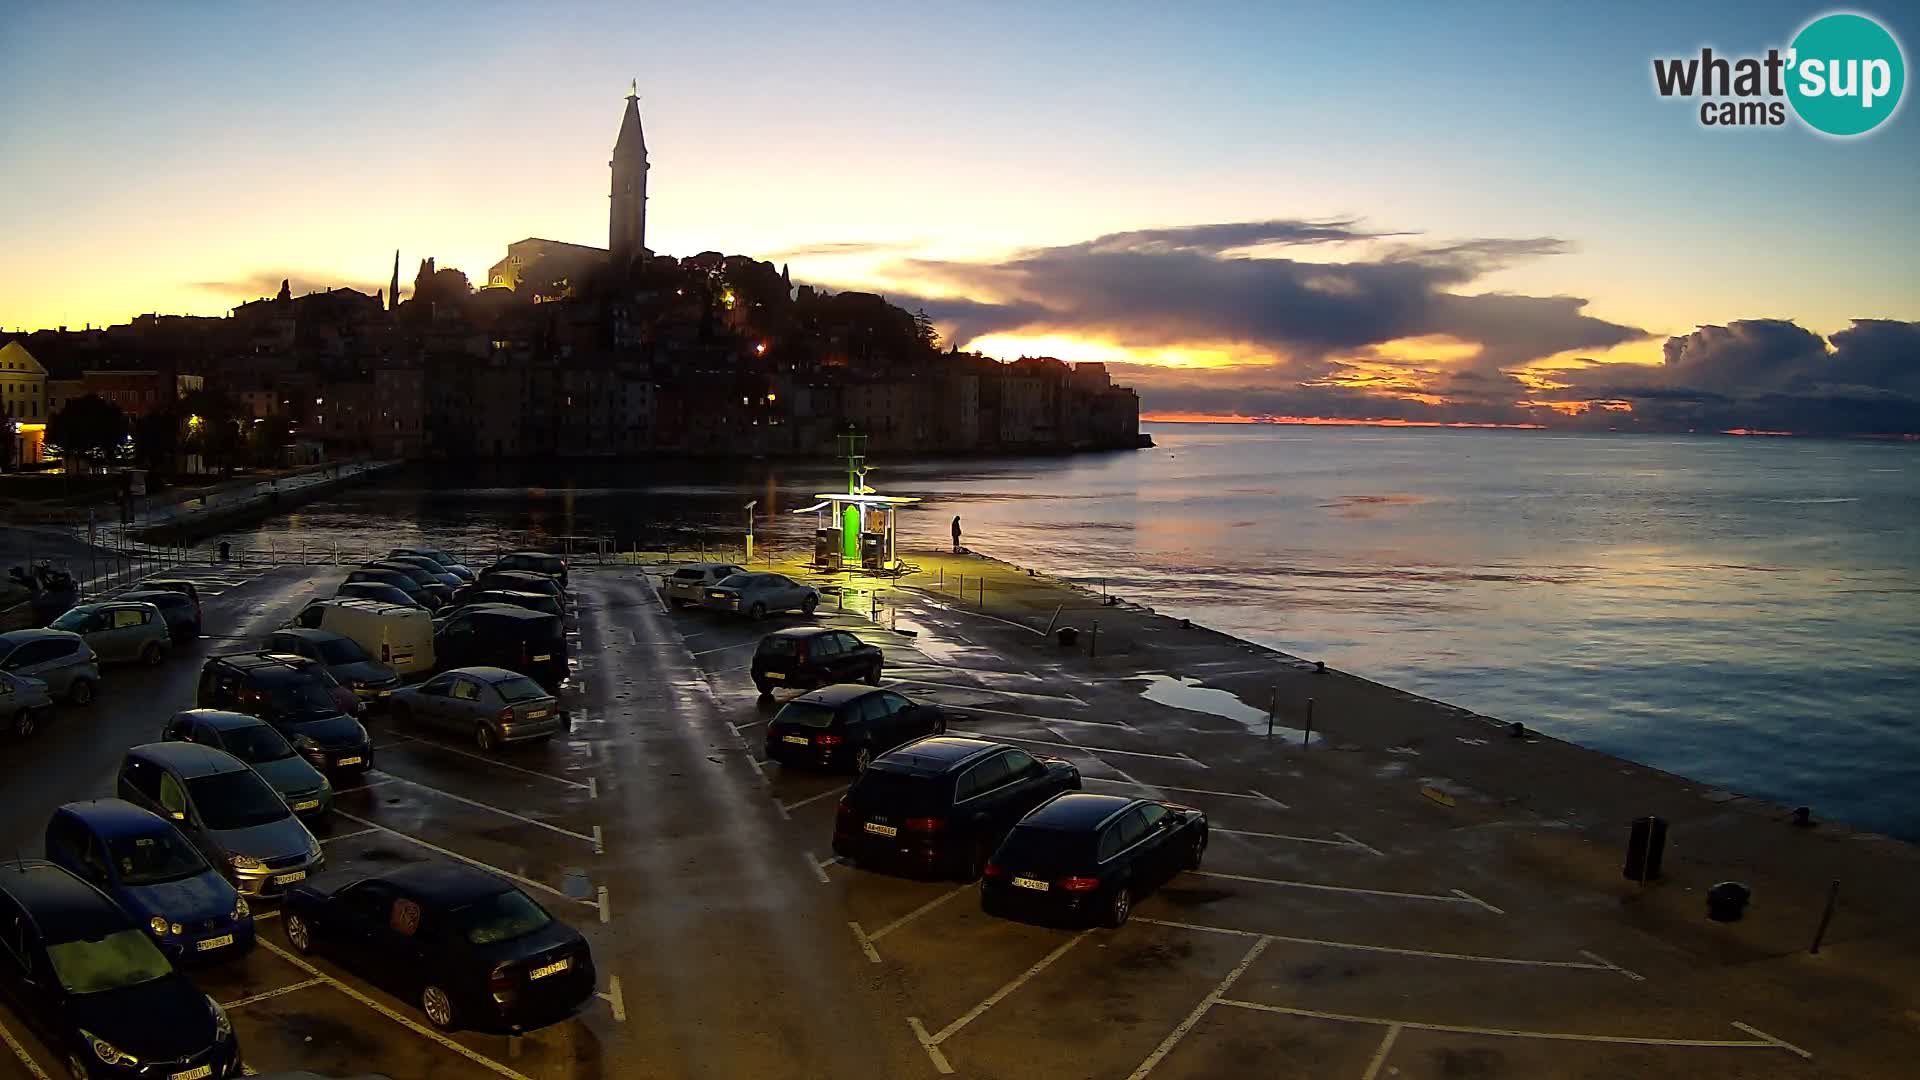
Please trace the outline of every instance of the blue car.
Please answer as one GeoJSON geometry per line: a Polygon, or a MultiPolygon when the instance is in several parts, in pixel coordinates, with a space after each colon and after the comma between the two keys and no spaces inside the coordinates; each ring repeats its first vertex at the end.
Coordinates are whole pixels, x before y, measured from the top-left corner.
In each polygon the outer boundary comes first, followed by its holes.
{"type": "Polygon", "coordinates": [[[163,953],[177,964],[237,957],[251,951],[255,942],[254,921],[246,901],[186,837],[165,820],[129,802],[113,797],[66,804],[55,811],[45,833],[45,857],[102,890],[149,932],[163,953]]]}

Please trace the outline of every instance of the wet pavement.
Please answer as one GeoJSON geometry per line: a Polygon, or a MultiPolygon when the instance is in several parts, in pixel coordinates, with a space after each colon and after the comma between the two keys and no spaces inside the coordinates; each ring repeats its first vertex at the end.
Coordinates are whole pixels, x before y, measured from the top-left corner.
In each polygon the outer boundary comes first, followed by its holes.
{"type": "MultiPolygon", "coordinates": [[[[1193,673],[1255,664],[1230,638],[1191,646],[1185,667],[1095,661],[1033,632],[1048,611],[972,611],[938,589],[883,588],[848,579],[810,621],[849,629],[887,652],[886,684],[947,711],[953,727],[1075,762],[1091,790],[1169,799],[1206,810],[1213,834],[1204,864],[1140,903],[1120,931],[1046,929],[983,916],[971,884],[904,879],[851,868],[830,857],[833,814],[850,777],[772,766],[761,753],[762,727],[778,706],[758,701],[746,669],[759,636],[800,616],[749,621],[667,609],[639,567],[575,567],[574,675],[562,699],[574,724],[553,742],[488,756],[441,733],[371,719],[378,768],[339,794],[337,814],[317,828],[337,880],[417,859],[463,859],[510,877],[589,938],[603,985],[580,1016],[519,1038],[431,1029],[417,1008],[321,959],[295,958],[268,904],[253,954],[194,977],[229,1008],[251,1066],[411,1077],[1215,1077],[1886,1076],[1920,1049],[1906,1003],[1872,998],[1837,970],[1807,972],[1774,953],[1705,963],[1700,943],[1671,934],[1616,881],[1566,870],[1531,817],[1455,813],[1355,755],[1261,731],[1267,704],[1193,673]]],[[[33,856],[47,815],[61,801],[109,793],[120,749],[151,738],[172,711],[190,705],[200,657],[255,642],[341,578],[345,569],[292,567],[206,576],[209,639],[154,669],[115,669],[94,709],[68,712],[35,743],[8,746],[0,843],[33,856]]],[[[25,1058],[0,1052],[0,1080],[53,1070],[55,1058],[0,1011],[25,1058]]]]}

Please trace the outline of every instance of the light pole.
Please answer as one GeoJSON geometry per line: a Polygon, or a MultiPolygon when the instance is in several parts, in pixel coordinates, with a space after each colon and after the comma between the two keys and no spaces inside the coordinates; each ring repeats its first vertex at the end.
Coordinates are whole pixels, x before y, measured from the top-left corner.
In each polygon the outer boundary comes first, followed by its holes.
{"type": "Polygon", "coordinates": [[[757,504],[757,499],[746,504],[745,562],[750,563],[753,556],[753,511],[757,504]]]}

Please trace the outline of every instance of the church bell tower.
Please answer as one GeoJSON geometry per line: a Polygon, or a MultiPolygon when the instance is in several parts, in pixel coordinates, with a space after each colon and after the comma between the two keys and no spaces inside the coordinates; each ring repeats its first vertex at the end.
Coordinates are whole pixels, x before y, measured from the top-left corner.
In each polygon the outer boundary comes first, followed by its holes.
{"type": "Polygon", "coordinates": [[[639,110],[636,80],[626,99],[626,108],[611,159],[611,189],[609,246],[612,265],[617,270],[627,270],[644,258],[648,163],[639,110]]]}

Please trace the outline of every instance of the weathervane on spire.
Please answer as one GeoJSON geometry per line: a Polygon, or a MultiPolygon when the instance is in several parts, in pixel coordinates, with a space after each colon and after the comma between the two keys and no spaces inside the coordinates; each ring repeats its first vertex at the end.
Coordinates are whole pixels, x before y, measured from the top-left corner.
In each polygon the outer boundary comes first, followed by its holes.
{"type": "Polygon", "coordinates": [[[637,99],[637,78],[631,81],[629,99],[637,99]]]}

